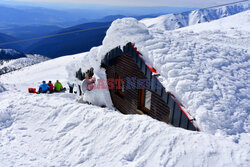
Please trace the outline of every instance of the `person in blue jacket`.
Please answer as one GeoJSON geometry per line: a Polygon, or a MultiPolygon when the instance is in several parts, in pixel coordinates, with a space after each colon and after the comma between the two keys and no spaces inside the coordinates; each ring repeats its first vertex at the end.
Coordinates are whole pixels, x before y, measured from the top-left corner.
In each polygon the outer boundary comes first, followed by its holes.
{"type": "Polygon", "coordinates": [[[49,88],[50,88],[48,84],[47,85],[45,81],[43,81],[41,85],[39,87],[39,93],[47,93],[48,90],[49,92],[49,88]]]}

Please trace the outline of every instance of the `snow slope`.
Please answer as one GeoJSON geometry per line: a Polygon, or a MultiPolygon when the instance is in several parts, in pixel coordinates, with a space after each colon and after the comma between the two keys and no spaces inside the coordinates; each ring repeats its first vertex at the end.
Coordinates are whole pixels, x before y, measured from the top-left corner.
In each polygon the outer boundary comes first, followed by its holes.
{"type": "Polygon", "coordinates": [[[184,27],[201,23],[205,22],[209,22],[215,20],[232,15],[245,11],[250,9],[250,5],[249,1],[245,2],[232,5],[225,6],[214,8],[204,9],[200,9],[188,12],[177,14],[173,14],[163,15],[156,18],[152,18],[144,19],[140,22],[142,22],[149,28],[159,29],[164,30],[172,30],[184,27]]]}
{"type": "Polygon", "coordinates": [[[74,62],[79,62],[91,53],[78,54],[80,55],[63,57],[51,60],[0,76],[0,80],[8,90],[0,93],[0,158],[1,166],[99,166],[103,167],[107,166],[124,167],[180,166],[248,166],[250,162],[248,136],[243,134],[236,136],[216,136],[202,132],[194,132],[172,127],[164,123],[155,120],[144,115],[123,115],[116,111],[106,108],[101,108],[96,106],[78,103],[76,96],[67,93],[49,94],[27,94],[27,88],[38,84],[39,81],[46,80],[54,80],[59,79],[64,85],[68,74],[68,66],[74,62]]]}

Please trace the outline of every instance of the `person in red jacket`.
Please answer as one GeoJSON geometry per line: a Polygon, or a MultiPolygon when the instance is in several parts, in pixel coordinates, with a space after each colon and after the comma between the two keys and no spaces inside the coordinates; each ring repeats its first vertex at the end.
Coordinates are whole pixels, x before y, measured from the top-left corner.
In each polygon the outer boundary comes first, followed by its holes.
{"type": "Polygon", "coordinates": [[[51,93],[53,93],[54,89],[54,86],[50,80],[48,84],[50,92],[51,93]]]}

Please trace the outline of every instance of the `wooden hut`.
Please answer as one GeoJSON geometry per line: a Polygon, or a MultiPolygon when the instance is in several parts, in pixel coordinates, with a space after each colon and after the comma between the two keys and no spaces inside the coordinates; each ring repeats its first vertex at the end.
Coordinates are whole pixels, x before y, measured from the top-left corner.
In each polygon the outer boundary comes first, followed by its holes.
{"type": "Polygon", "coordinates": [[[182,106],[171,93],[166,90],[158,79],[158,75],[155,69],[148,66],[142,58],[143,57],[140,52],[136,49],[132,43],[129,43],[123,47],[122,51],[120,47],[115,48],[105,55],[104,59],[102,61],[102,67],[106,68],[106,73],[108,81],[114,81],[113,88],[109,89],[114,106],[123,114],[146,114],[157,120],[170,124],[176,127],[181,127],[188,130],[199,131],[198,127],[194,120],[189,114],[184,111],[182,106]]]}

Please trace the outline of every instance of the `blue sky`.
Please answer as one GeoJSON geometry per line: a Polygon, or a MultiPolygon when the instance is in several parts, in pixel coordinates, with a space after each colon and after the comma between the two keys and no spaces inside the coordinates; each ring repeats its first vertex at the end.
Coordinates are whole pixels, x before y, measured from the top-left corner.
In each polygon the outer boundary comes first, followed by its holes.
{"type": "Polygon", "coordinates": [[[105,5],[124,6],[167,6],[186,7],[204,7],[233,2],[239,1],[240,0],[1,0],[3,3],[3,1],[14,4],[18,1],[20,5],[20,3],[28,4],[23,2],[28,2],[33,4],[37,2],[39,2],[37,4],[53,3],[54,2],[58,3],[63,4],[71,3],[73,5],[77,5],[77,3],[83,3],[101,5],[105,5]]]}

